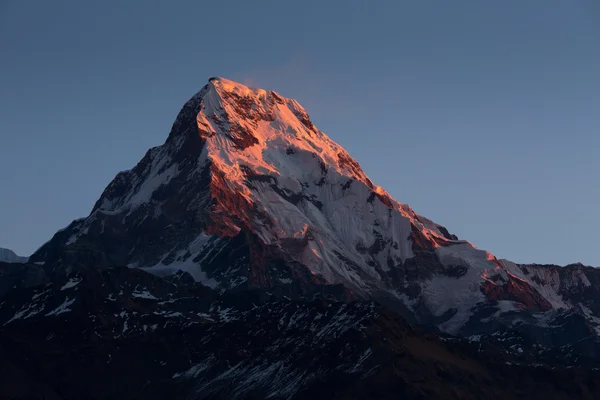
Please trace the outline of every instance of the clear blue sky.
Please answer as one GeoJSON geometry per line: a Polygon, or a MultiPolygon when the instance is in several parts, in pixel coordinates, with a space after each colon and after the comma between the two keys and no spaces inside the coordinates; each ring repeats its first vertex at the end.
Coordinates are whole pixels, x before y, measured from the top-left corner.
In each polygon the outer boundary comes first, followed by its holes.
{"type": "Polygon", "coordinates": [[[600,266],[600,5],[596,0],[414,1],[165,1],[1,0],[0,7],[0,244],[26,256],[73,219],[87,215],[96,199],[118,171],[133,167],[149,147],[162,144],[181,105],[215,75],[274,90],[303,104],[318,127],[343,146],[359,161],[369,176],[398,199],[483,249],[518,262],[580,262],[600,266]]]}

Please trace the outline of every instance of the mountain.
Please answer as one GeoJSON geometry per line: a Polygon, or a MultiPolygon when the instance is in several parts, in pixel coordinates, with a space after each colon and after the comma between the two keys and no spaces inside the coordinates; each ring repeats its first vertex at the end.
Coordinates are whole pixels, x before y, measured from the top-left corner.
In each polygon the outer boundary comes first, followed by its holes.
{"type": "Polygon", "coordinates": [[[19,256],[13,251],[9,249],[4,248],[0,248],[0,262],[11,263],[25,263],[28,261],[28,257],[23,257],[19,256]]]}
{"type": "Polygon", "coordinates": [[[119,173],[102,194],[88,217],[73,222],[32,256],[32,261],[45,262],[56,271],[69,271],[80,263],[99,266],[126,265],[161,275],[184,269],[198,281],[220,290],[241,290],[255,287],[278,290],[293,298],[333,290],[340,299],[372,298],[381,301],[415,323],[434,326],[444,332],[466,336],[512,328],[516,325],[554,327],[553,320],[567,312],[576,314],[596,337],[599,311],[595,305],[599,298],[596,270],[579,265],[559,267],[517,264],[500,259],[449,233],[447,229],[414,212],[409,206],[399,203],[369,179],[356,161],[342,148],[314,126],[304,108],[295,101],[271,91],[250,88],[223,78],[214,78],[183,106],[164,145],[150,149],[133,169],[119,173]]]}
{"type": "Polygon", "coordinates": [[[315,127],[302,105],[275,92],[250,88],[223,78],[213,78],[182,107],[164,144],[149,150],[134,168],[119,173],[105,189],[87,217],[74,221],[56,234],[19,268],[0,266],[10,278],[0,289],[0,333],[9,369],[42,391],[63,388],[59,395],[74,399],[88,396],[90,377],[114,380],[121,369],[107,362],[118,354],[118,364],[139,372],[135,389],[158,390],[153,383],[145,386],[144,377],[183,381],[182,394],[197,389],[226,398],[234,396],[263,398],[270,393],[283,398],[309,396],[331,384],[332,397],[363,393],[374,383],[393,384],[381,397],[398,392],[414,397],[432,395],[419,390],[426,383],[444,388],[449,381],[462,380],[464,393],[504,393],[505,398],[526,397],[536,390],[558,396],[566,395],[554,380],[559,376],[570,376],[569,387],[584,397],[599,393],[592,383],[600,352],[600,274],[597,269],[577,264],[566,266],[516,264],[479,249],[396,200],[369,179],[357,162],[340,146],[315,127]],[[73,343],[89,352],[83,362],[70,353],[56,365],[54,355],[66,353],[73,343]],[[405,368],[398,370],[396,357],[374,352],[374,348],[399,349],[405,368]],[[326,349],[357,345],[335,355],[317,346],[322,335],[327,338],[326,349]],[[499,380],[472,376],[475,370],[498,371],[499,380]],[[10,350],[34,348],[24,363],[10,350]],[[56,381],[61,373],[80,384],[64,387],[56,381]],[[432,379],[423,381],[404,373],[412,369],[432,379]],[[368,325],[385,336],[361,336],[368,325]],[[530,389],[517,389],[509,379],[522,383],[530,389]],[[294,353],[291,343],[305,343],[294,353]],[[433,339],[436,352],[426,349],[433,339]],[[281,391],[292,384],[294,393],[281,391]],[[468,359],[469,369],[459,360],[468,359]]]}

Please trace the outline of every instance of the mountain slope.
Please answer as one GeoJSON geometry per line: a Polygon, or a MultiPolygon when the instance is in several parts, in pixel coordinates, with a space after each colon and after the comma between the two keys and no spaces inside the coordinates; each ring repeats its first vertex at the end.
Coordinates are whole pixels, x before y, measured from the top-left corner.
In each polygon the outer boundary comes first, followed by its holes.
{"type": "Polygon", "coordinates": [[[151,149],[133,169],[119,173],[102,194],[88,217],[76,221],[61,231],[31,257],[33,262],[44,262],[48,275],[68,274],[88,265],[103,268],[119,265],[141,268],[164,277],[180,269],[189,272],[196,281],[225,292],[260,288],[293,298],[306,298],[321,292],[343,300],[372,298],[381,301],[410,320],[449,333],[467,336],[514,332],[531,340],[552,337],[551,344],[578,342],[591,334],[597,342],[599,293],[591,283],[599,279],[594,269],[571,265],[562,273],[554,267],[524,266],[501,260],[450,234],[447,229],[414,212],[410,207],[393,200],[385,190],[373,184],[351,156],[312,124],[305,110],[295,101],[271,91],[250,88],[222,78],[214,78],[183,106],[164,145],[151,149]],[[577,328],[569,333],[560,328],[566,312],[577,328]]]}
{"type": "Polygon", "coordinates": [[[222,294],[196,283],[186,274],[178,274],[165,280],[136,269],[112,268],[101,270],[90,267],[40,286],[11,293],[0,301],[0,388],[3,398],[94,399],[157,399],[172,398],[203,399],[294,398],[384,399],[409,398],[463,399],[494,398],[594,399],[600,395],[600,372],[589,369],[520,365],[525,359],[507,354],[495,347],[435,336],[414,328],[392,312],[373,302],[290,301],[268,296],[261,290],[222,294]]]}

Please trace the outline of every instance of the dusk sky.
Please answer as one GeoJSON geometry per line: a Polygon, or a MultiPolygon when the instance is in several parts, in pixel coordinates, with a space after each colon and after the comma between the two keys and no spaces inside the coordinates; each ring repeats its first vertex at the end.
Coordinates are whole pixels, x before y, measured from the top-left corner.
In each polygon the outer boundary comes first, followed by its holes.
{"type": "Polygon", "coordinates": [[[87,216],[96,200],[118,171],[133,167],[149,148],[163,143],[181,106],[213,76],[221,76],[297,99],[306,108],[316,126],[348,150],[375,183],[385,188],[392,196],[480,248],[517,262],[600,264],[600,4],[597,0],[413,1],[164,1],[0,0],[0,245],[27,256],[75,218],[87,216]]]}

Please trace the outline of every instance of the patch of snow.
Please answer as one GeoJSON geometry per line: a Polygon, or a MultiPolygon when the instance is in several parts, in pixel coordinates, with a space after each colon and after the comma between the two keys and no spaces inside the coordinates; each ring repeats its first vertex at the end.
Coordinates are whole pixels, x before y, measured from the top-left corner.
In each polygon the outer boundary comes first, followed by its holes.
{"type": "Polygon", "coordinates": [[[206,360],[191,367],[187,370],[183,372],[179,373],[175,373],[172,377],[174,379],[182,378],[187,379],[197,378],[200,373],[210,368],[214,362],[214,359],[211,357],[206,360]]]}
{"type": "Polygon", "coordinates": [[[60,290],[66,290],[76,286],[81,282],[81,279],[71,278],[68,282],[63,285],[60,290]]]}
{"type": "Polygon", "coordinates": [[[161,277],[173,275],[179,271],[183,271],[189,273],[195,281],[212,288],[217,288],[219,284],[215,279],[207,277],[206,273],[202,269],[202,260],[195,262],[194,261],[205,249],[211,237],[201,233],[197,238],[188,245],[188,247],[177,252],[175,256],[175,261],[166,266],[163,262],[171,252],[166,253],[160,262],[153,266],[147,267],[141,267],[138,265],[133,266],[144,270],[145,271],[161,277]]]}
{"type": "Polygon", "coordinates": [[[15,315],[9,320],[2,325],[6,325],[16,320],[21,319],[26,319],[32,317],[36,315],[44,309],[44,304],[39,304],[32,303],[30,304],[23,305],[21,309],[15,313],[15,315]]]}
{"type": "Polygon", "coordinates": [[[43,290],[38,293],[37,293],[32,296],[32,300],[34,301],[43,296],[51,292],[53,290],[51,289],[45,289],[47,290],[43,290]]]}
{"type": "Polygon", "coordinates": [[[142,291],[140,292],[133,292],[132,295],[133,297],[146,299],[155,300],[159,300],[148,291],[142,291]]]}
{"type": "Polygon", "coordinates": [[[178,312],[172,312],[170,313],[164,314],[163,316],[167,318],[171,318],[184,317],[184,315],[182,313],[178,312]]]}
{"type": "Polygon", "coordinates": [[[162,157],[158,156],[153,159],[153,163],[150,172],[135,193],[132,193],[127,202],[130,206],[135,206],[149,202],[154,192],[161,186],[169,183],[170,180],[178,174],[178,164],[173,164],[161,172],[161,170],[168,159],[167,157],[162,157]]]}
{"type": "Polygon", "coordinates": [[[238,276],[229,283],[229,287],[230,289],[238,286],[248,281],[248,278],[244,276],[238,276]]]}
{"type": "Polygon", "coordinates": [[[360,357],[356,364],[347,372],[353,373],[359,371],[362,364],[372,353],[372,349],[368,348],[360,357]]]}
{"type": "Polygon", "coordinates": [[[66,240],[65,245],[69,246],[73,244],[82,236],[88,234],[89,230],[89,226],[92,222],[95,216],[91,215],[87,219],[83,219],[77,220],[77,223],[73,224],[72,230],[73,228],[74,233],[66,240]]]}
{"type": "Polygon", "coordinates": [[[68,312],[73,311],[68,307],[70,306],[74,303],[76,299],[75,298],[71,299],[71,300],[67,297],[63,303],[59,306],[53,310],[46,314],[46,316],[59,315],[68,312]]]}

